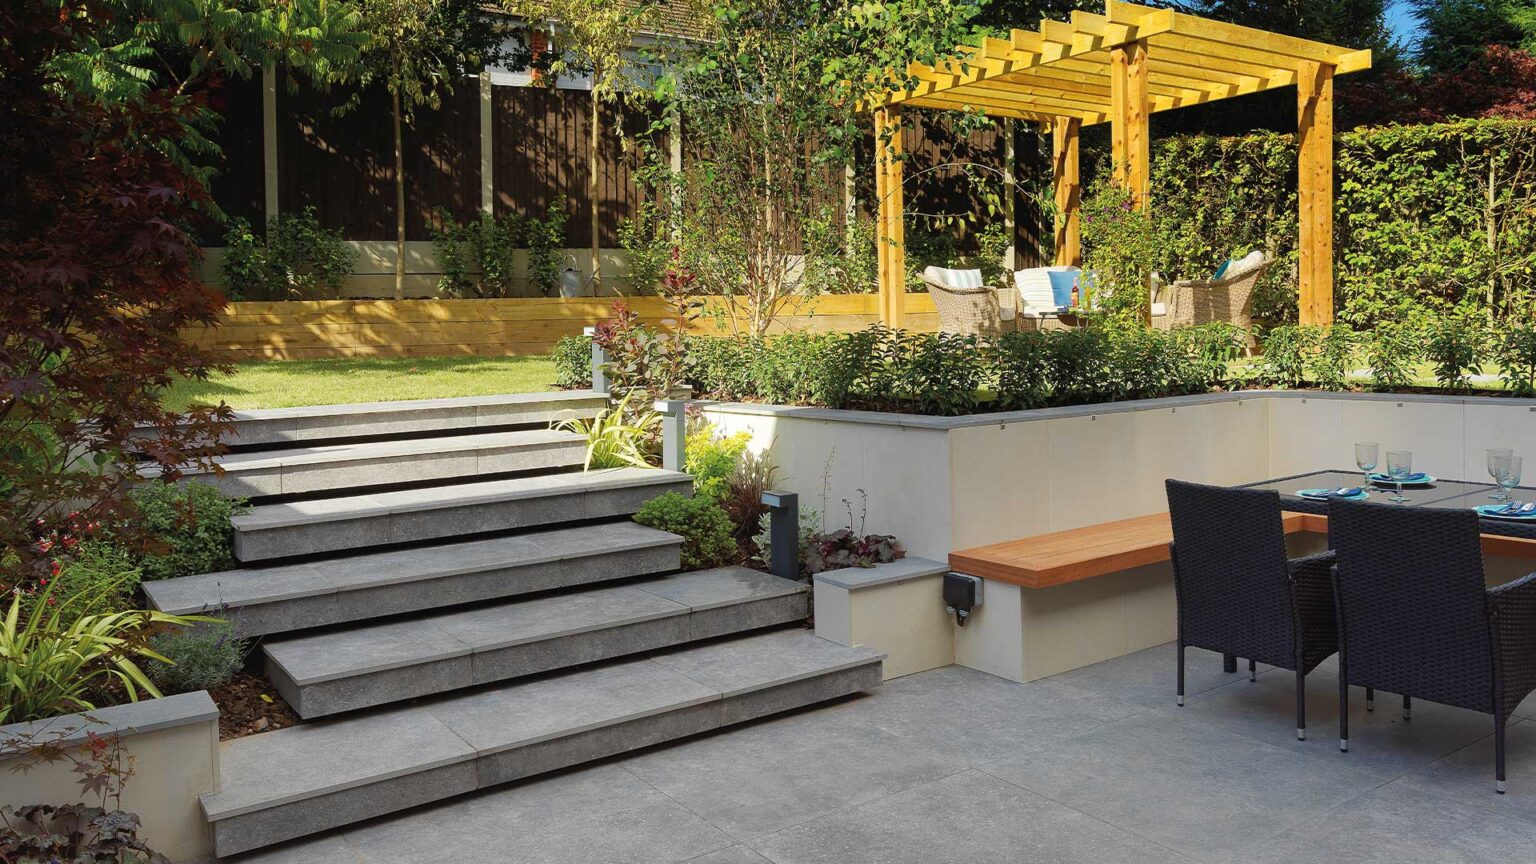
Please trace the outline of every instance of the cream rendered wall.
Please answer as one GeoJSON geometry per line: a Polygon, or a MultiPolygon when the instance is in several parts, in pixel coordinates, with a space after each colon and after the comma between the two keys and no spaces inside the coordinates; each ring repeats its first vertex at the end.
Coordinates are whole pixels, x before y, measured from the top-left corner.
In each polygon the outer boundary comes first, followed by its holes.
{"type": "MultiPolygon", "coordinates": [[[[134,774],[125,785],[121,809],[137,814],[142,820],[141,839],[173,862],[199,860],[212,854],[211,836],[197,796],[218,790],[218,735],[216,718],[149,731],[124,733],[119,740],[133,761],[134,774]]],[[[99,797],[82,798],[79,778],[65,762],[33,766],[23,774],[12,770],[18,759],[0,760],[0,804],[17,806],[38,803],[66,804],[81,801],[99,805],[99,797]]]]}
{"type": "Polygon", "coordinates": [[[819,510],[827,531],[844,527],[849,518],[843,500],[851,502],[855,531],[860,527],[862,489],[867,495],[867,516],[862,524],[867,532],[896,535],[909,554],[944,561],[952,547],[949,441],[946,431],[883,424],[839,421],[794,416],[792,411],[775,414],[751,413],[752,407],[706,406],[703,413],[727,435],[743,429],[752,433],[753,452],[770,451],[779,470],[778,488],[799,493],[801,507],[819,510]]]}

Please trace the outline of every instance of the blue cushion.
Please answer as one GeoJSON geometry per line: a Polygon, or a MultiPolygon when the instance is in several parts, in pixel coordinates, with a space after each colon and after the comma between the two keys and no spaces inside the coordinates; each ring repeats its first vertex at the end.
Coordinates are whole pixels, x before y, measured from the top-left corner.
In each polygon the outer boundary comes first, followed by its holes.
{"type": "Polygon", "coordinates": [[[1048,270],[1053,296],[1053,300],[1058,307],[1070,306],[1071,301],[1071,292],[1080,270],[1048,270]]]}
{"type": "Polygon", "coordinates": [[[1212,281],[1221,279],[1232,263],[1232,259],[1227,259],[1218,267],[1211,278],[1212,281]]]}

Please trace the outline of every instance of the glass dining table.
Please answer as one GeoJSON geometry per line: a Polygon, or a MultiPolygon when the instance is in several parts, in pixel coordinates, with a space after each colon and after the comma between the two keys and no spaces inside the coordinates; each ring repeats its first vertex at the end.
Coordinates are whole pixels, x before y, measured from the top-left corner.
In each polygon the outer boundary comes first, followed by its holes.
{"type": "MultiPolygon", "coordinates": [[[[1279,491],[1285,511],[1327,516],[1328,501],[1303,497],[1297,494],[1302,489],[1333,489],[1343,487],[1361,487],[1367,490],[1372,502],[1392,504],[1391,498],[1396,495],[1396,484],[1380,483],[1364,486],[1362,471],[1321,470],[1240,485],[1236,488],[1271,490],[1279,491]]],[[[1498,488],[1492,483],[1437,479],[1431,483],[1420,485],[1404,485],[1402,495],[1408,501],[1393,506],[1469,509],[1482,505],[1499,503],[1490,497],[1498,488]]],[[[1536,540],[1536,519],[1518,520],[1481,516],[1480,525],[1482,534],[1536,540]]],[[[1517,487],[1510,491],[1515,500],[1536,501],[1536,488],[1517,487]]]]}

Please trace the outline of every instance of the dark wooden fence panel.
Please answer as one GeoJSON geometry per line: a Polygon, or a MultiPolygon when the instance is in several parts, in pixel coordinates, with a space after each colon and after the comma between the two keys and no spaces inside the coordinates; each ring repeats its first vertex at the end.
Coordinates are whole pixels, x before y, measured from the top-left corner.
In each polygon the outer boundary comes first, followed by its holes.
{"type": "MultiPolygon", "coordinates": [[[[351,95],[343,92],[321,93],[307,87],[294,94],[280,81],[278,103],[279,204],[284,212],[296,212],[313,205],[323,226],[338,228],[351,240],[387,240],[395,238],[393,135],[388,93],[376,87],[359,94],[359,105],[337,117],[332,111],[351,95]]],[[[441,207],[462,221],[474,217],[480,203],[478,81],[465,79],[437,110],[420,109],[403,136],[406,183],[407,239],[427,240],[434,211],[441,207]]]]}
{"type": "MultiPolygon", "coordinates": [[[[497,214],[515,212],[525,216],[543,216],[550,204],[562,205],[567,217],[566,242],[574,248],[591,245],[589,189],[590,119],[590,92],[532,87],[497,86],[493,90],[493,170],[497,214]]],[[[617,247],[619,226],[637,213],[645,193],[636,184],[635,173],[642,161],[638,143],[650,127],[653,116],[634,107],[600,105],[598,166],[600,221],[599,242],[602,247],[617,247]]],[[[664,154],[668,145],[665,134],[651,142],[664,154]]]]}
{"type": "MultiPolygon", "coordinates": [[[[213,199],[229,218],[243,218],[254,225],[261,225],[265,220],[263,133],[261,79],[257,74],[248,80],[230,78],[216,93],[214,106],[224,118],[212,138],[222,151],[222,157],[214,165],[216,172],[209,187],[213,199]]],[[[201,243],[221,246],[226,227],[210,219],[198,226],[201,243]]]]}

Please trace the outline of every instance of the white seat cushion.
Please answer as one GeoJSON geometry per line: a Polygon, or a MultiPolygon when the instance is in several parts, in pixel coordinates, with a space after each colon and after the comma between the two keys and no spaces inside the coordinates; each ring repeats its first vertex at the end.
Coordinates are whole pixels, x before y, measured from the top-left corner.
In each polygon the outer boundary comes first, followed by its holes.
{"type": "Polygon", "coordinates": [[[1223,281],[1233,279],[1248,273],[1262,265],[1266,259],[1265,254],[1262,250],[1254,250],[1241,259],[1233,260],[1221,277],[1223,281]]]}
{"type": "Polygon", "coordinates": [[[981,288],[984,284],[980,269],[953,269],[930,266],[924,269],[923,275],[931,280],[952,288],[963,289],[981,288]]]}
{"type": "Polygon", "coordinates": [[[1079,268],[1068,266],[1053,266],[1051,267],[1030,268],[1015,272],[1014,277],[1015,284],[1020,296],[1021,306],[1027,317],[1038,317],[1045,314],[1054,314],[1059,307],[1054,295],[1049,275],[1051,271],[1062,272],[1075,271],[1079,268]],[[1037,315],[1028,315],[1034,311],[1037,315]]]}
{"type": "Polygon", "coordinates": [[[1151,315],[1154,317],[1159,317],[1167,315],[1167,308],[1165,303],[1161,302],[1155,302],[1151,304],[1151,315]]]}

